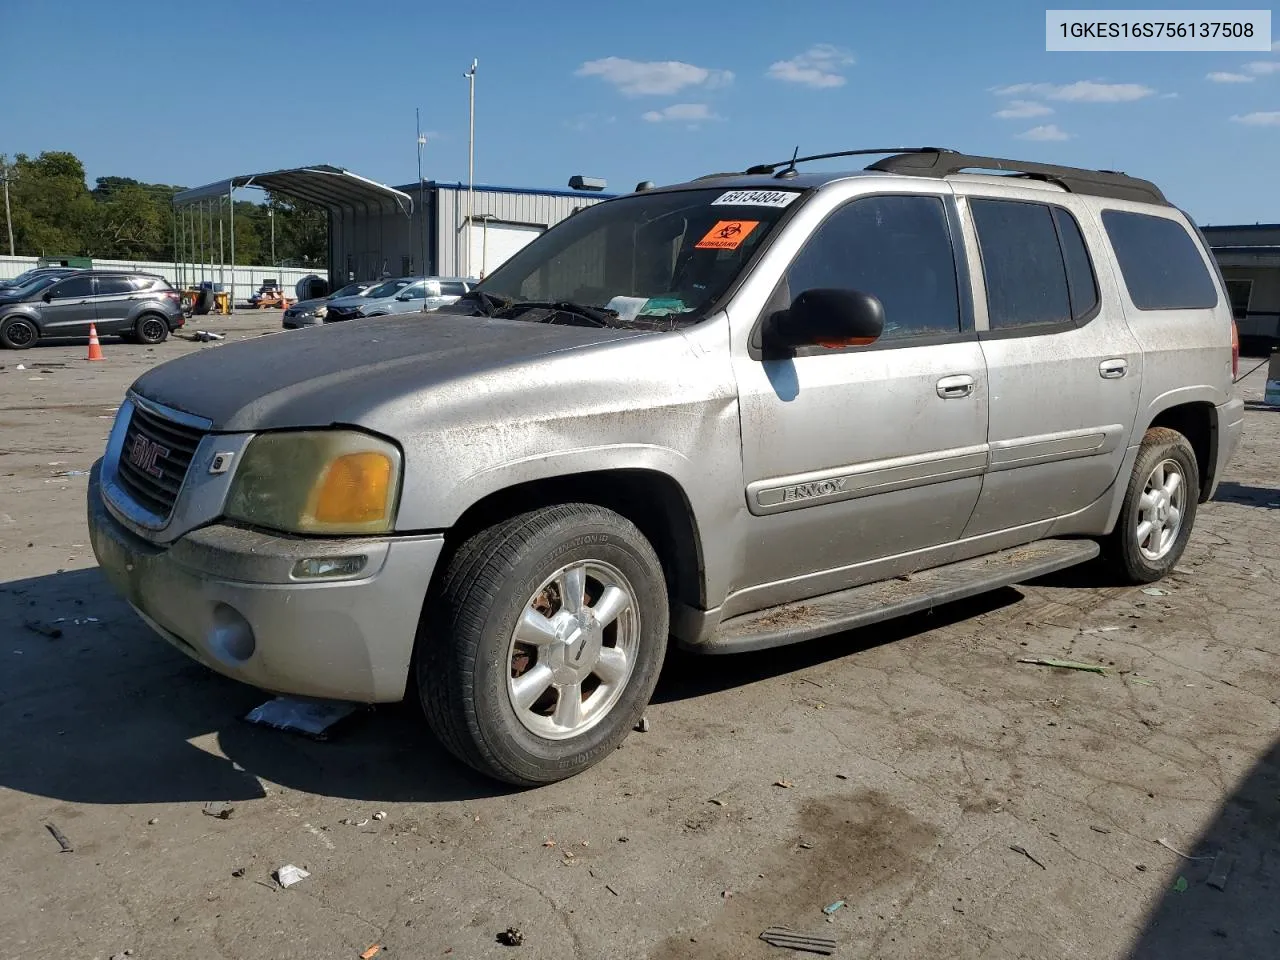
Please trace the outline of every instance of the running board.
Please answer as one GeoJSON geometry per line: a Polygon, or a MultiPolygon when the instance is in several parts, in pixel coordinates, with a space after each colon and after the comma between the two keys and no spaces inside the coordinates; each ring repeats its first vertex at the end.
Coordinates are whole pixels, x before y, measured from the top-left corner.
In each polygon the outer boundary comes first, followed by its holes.
{"type": "Polygon", "coordinates": [[[787,645],[880,622],[1025,581],[1093,559],[1101,553],[1097,542],[1085,539],[1047,539],[918,572],[906,578],[894,578],[749,613],[722,622],[709,640],[692,649],[707,654],[734,653],[787,645]]]}

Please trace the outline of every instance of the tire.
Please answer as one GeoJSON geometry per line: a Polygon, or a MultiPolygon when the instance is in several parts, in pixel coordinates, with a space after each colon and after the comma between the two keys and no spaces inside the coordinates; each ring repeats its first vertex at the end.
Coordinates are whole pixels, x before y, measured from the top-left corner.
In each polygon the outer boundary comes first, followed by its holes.
{"type": "Polygon", "coordinates": [[[33,322],[24,317],[12,317],[0,323],[0,344],[7,348],[17,350],[28,349],[39,341],[39,331],[33,322]]]}
{"type": "Polygon", "coordinates": [[[451,753],[485,775],[522,787],[546,784],[579,774],[615,750],[641,716],[653,692],[665,654],[668,631],[668,600],[662,567],[651,545],[629,520],[600,506],[574,503],[528,512],[476,534],[457,549],[424,606],[414,661],[414,673],[428,725],[451,753]],[[604,626],[592,612],[603,599],[609,609],[604,626]],[[584,604],[574,604],[579,581],[584,604]],[[570,614],[577,605],[580,619],[570,614]]]}
{"type": "Polygon", "coordinates": [[[138,317],[130,337],[140,343],[148,345],[156,345],[162,343],[167,339],[170,332],[168,322],[165,318],[157,314],[144,314],[138,317]]]}
{"type": "Polygon", "coordinates": [[[1151,583],[1164,577],[1180,560],[1192,531],[1200,495],[1199,466],[1193,449],[1185,436],[1169,428],[1151,428],[1145,434],[1136,460],[1116,527],[1106,545],[1108,557],[1124,581],[1133,584],[1151,583]]]}

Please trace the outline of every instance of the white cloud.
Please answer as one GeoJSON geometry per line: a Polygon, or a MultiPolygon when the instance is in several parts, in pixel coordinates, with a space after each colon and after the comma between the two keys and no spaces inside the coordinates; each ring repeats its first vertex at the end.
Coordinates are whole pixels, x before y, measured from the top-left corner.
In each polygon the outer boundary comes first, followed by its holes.
{"type": "Polygon", "coordinates": [[[1175,99],[1179,98],[1180,94],[1176,92],[1168,92],[1170,93],[1161,94],[1159,99],[1175,99]]]}
{"type": "Polygon", "coordinates": [[[1228,72],[1210,72],[1206,77],[1210,82],[1227,84],[1236,83],[1249,83],[1253,82],[1255,78],[1244,74],[1228,72]]]}
{"type": "Polygon", "coordinates": [[[649,122],[656,122],[681,121],[695,123],[699,122],[724,119],[710,111],[708,105],[704,103],[680,103],[670,105],[659,110],[649,111],[643,114],[643,119],[649,122]]]}
{"type": "Polygon", "coordinates": [[[1019,139],[1037,141],[1062,141],[1070,139],[1071,135],[1062,130],[1056,124],[1038,125],[1016,136],[1019,139]]]}
{"type": "Polygon", "coordinates": [[[687,87],[700,86],[711,88],[724,86],[732,82],[734,75],[731,71],[706,68],[678,61],[637,61],[615,57],[584,62],[576,72],[578,76],[597,76],[614,86],[625,95],[632,96],[674,94],[687,87]]]}
{"type": "Polygon", "coordinates": [[[994,116],[1001,119],[1026,119],[1053,114],[1053,109],[1043,104],[1033,101],[1015,99],[1010,102],[1007,107],[996,112],[994,116]]]}
{"type": "Polygon", "coordinates": [[[1079,102],[1126,102],[1139,100],[1157,93],[1154,89],[1145,85],[1132,83],[1105,83],[1093,81],[1078,81],[1070,84],[1060,85],[1044,83],[1024,83],[993,89],[993,93],[1002,96],[1018,96],[1033,95],[1056,101],[1079,102]]]}
{"type": "Polygon", "coordinates": [[[1230,118],[1235,122],[1253,126],[1280,126],[1280,111],[1260,111],[1242,115],[1237,115],[1230,118]]]}
{"type": "Polygon", "coordinates": [[[804,85],[814,88],[829,88],[843,86],[847,81],[840,71],[856,62],[848,52],[830,44],[815,44],[804,52],[790,59],[777,61],[769,67],[767,74],[770,78],[804,85]]]}
{"type": "Polygon", "coordinates": [[[1245,64],[1243,69],[1255,75],[1267,75],[1275,73],[1280,73],[1280,61],[1255,61],[1245,64]]]}

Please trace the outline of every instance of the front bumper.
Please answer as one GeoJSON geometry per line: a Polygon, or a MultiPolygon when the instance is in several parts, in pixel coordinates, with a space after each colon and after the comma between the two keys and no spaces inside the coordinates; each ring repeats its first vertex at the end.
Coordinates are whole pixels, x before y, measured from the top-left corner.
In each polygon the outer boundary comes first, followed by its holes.
{"type": "Polygon", "coordinates": [[[282,325],[284,329],[299,329],[312,326],[318,326],[323,325],[324,320],[314,314],[306,314],[290,316],[286,313],[282,321],[282,325]]]}
{"type": "Polygon", "coordinates": [[[101,460],[92,469],[88,490],[88,522],[93,550],[107,579],[155,630],[184,653],[224,675],[275,693],[363,702],[396,702],[404,697],[417,626],[428,583],[444,542],[440,535],[325,539],[284,537],[223,525],[210,525],[190,532],[165,546],[139,538],[116,519],[101,494],[101,460]],[[299,558],[364,554],[368,562],[355,578],[299,582],[291,574],[299,558]]]}

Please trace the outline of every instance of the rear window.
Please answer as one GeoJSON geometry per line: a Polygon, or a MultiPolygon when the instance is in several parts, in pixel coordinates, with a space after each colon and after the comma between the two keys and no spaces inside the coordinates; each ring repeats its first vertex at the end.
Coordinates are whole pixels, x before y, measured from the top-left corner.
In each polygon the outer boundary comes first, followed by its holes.
{"type": "Polygon", "coordinates": [[[1103,223],[1113,248],[1130,298],[1139,310],[1209,309],[1218,305],[1218,292],[1197,244],[1181,223],[1167,218],[1107,209],[1102,214],[1103,223]]]}

